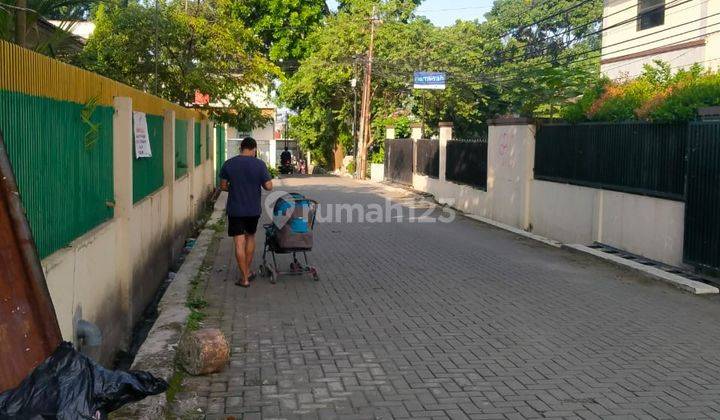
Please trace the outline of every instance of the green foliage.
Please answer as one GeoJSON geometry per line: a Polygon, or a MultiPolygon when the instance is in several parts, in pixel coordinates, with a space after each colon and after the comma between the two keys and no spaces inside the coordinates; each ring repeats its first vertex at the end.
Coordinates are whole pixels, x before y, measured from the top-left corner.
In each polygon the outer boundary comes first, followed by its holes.
{"type": "Polygon", "coordinates": [[[720,73],[708,74],[681,83],[666,96],[663,101],[649,111],[648,116],[650,120],[661,122],[671,122],[688,121],[694,119],[697,115],[697,109],[712,106],[720,106],[720,73]]]}
{"type": "Polygon", "coordinates": [[[279,172],[277,168],[272,166],[268,165],[268,171],[272,179],[279,177],[279,172]]]}
{"type": "Polygon", "coordinates": [[[84,124],[88,126],[88,130],[85,135],[84,140],[84,145],[86,149],[90,149],[94,147],[98,140],[100,135],[99,133],[100,125],[99,123],[93,123],[92,116],[97,107],[98,97],[94,96],[88,100],[81,112],[81,119],[84,124]]]}
{"type": "Polygon", "coordinates": [[[179,363],[175,367],[173,374],[168,381],[168,388],[165,394],[166,396],[166,401],[169,403],[173,403],[179,393],[181,393],[185,389],[183,384],[184,380],[187,375],[179,363]]]}
{"type": "MultiPolygon", "coordinates": [[[[55,58],[66,59],[77,51],[81,44],[73,36],[71,32],[72,26],[71,20],[78,20],[84,18],[88,13],[95,0],[27,0],[26,9],[26,29],[25,33],[26,41],[25,47],[55,58]],[[42,30],[38,25],[42,18],[66,21],[53,31],[42,30]]],[[[11,7],[16,5],[16,0],[0,0],[0,39],[16,42],[18,34],[15,26],[17,10],[11,7]]]]}
{"type": "MultiPolygon", "coordinates": [[[[344,144],[351,127],[354,95],[349,80],[358,79],[357,94],[360,98],[365,55],[369,44],[369,19],[374,5],[382,22],[377,26],[372,85],[372,152],[377,154],[382,148],[385,122],[390,118],[404,115],[408,120],[423,121],[425,127],[436,127],[439,121],[453,121],[458,136],[475,137],[486,132],[486,120],[499,114],[514,113],[542,116],[556,116],[565,101],[581,94],[598,75],[599,47],[598,25],[583,25],[602,14],[602,1],[594,0],[533,26],[528,24],[576,4],[573,0],[550,1],[530,8],[526,0],[497,0],[485,22],[458,21],[455,25],[442,28],[433,26],[427,19],[414,15],[419,1],[401,0],[347,0],[340,2],[338,14],[327,18],[323,24],[307,37],[307,55],[296,72],[281,87],[281,99],[290,107],[300,111],[292,120],[292,135],[324,163],[330,162],[334,145],[344,144]],[[442,91],[422,91],[412,89],[412,73],[419,70],[444,71],[448,76],[447,88],[442,91]]],[[[395,122],[397,136],[404,137],[401,126],[395,122]]]]}
{"type": "Polygon", "coordinates": [[[347,165],[347,171],[348,173],[353,174],[356,172],[356,163],[354,160],[347,165]]]}
{"type": "Polygon", "coordinates": [[[308,48],[307,35],[315,29],[329,11],[324,0],[233,0],[230,5],[232,17],[245,23],[262,41],[264,51],[270,59],[281,65],[286,72],[293,72],[297,65],[297,61],[306,56],[308,48]]]}
{"type": "Polygon", "coordinates": [[[252,86],[268,86],[272,79],[280,75],[279,69],[263,56],[263,46],[252,31],[234,16],[234,1],[227,0],[189,4],[178,0],[160,1],[156,5],[136,2],[123,5],[111,2],[101,4],[95,13],[96,29],[76,62],[85,68],[180,104],[191,104],[196,90],[208,94],[213,101],[222,101],[226,108],[212,113],[216,120],[230,123],[239,128],[247,128],[265,122],[246,95],[252,86]]]}
{"type": "Polygon", "coordinates": [[[656,88],[651,81],[643,78],[639,78],[621,85],[613,84],[608,85],[602,95],[592,104],[587,113],[592,120],[599,121],[626,121],[635,119],[635,111],[651,98],[656,88]]]}
{"type": "Polygon", "coordinates": [[[707,72],[697,65],[673,73],[669,64],[656,60],[653,64],[645,65],[643,73],[635,79],[618,82],[612,82],[607,79],[600,79],[592,84],[576,103],[565,106],[561,113],[564,118],[572,122],[585,121],[616,121],[643,120],[663,122],[677,122],[693,120],[696,116],[698,108],[720,105],[720,74],[707,72]]]}
{"type": "Polygon", "coordinates": [[[385,149],[383,148],[373,153],[370,158],[370,162],[373,163],[380,164],[384,163],[385,159],[385,149]]]}

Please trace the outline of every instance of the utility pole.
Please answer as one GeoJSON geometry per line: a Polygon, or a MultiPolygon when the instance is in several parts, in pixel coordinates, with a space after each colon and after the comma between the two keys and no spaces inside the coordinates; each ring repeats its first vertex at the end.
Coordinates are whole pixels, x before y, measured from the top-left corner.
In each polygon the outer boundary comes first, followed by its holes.
{"type": "Polygon", "coordinates": [[[372,77],[372,68],[374,53],[375,26],[378,21],[376,14],[376,7],[373,7],[373,15],[370,21],[371,26],[370,41],[365,70],[363,85],[363,92],[361,108],[361,137],[359,149],[359,165],[356,165],[359,171],[358,176],[359,179],[365,179],[367,170],[367,152],[372,140],[370,124],[370,104],[372,96],[372,89],[371,85],[372,77]]]}
{"type": "Polygon", "coordinates": [[[353,105],[352,135],[354,142],[354,146],[353,150],[354,154],[355,170],[354,176],[357,177],[358,169],[358,147],[357,124],[357,78],[358,77],[354,76],[350,83],[353,90],[353,98],[354,96],[353,105]]]}

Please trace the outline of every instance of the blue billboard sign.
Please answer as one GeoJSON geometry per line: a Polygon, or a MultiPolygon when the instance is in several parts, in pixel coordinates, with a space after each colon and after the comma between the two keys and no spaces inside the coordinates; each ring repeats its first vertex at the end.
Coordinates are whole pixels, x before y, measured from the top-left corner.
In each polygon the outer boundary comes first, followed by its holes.
{"type": "Polygon", "coordinates": [[[445,73],[439,72],[414,72],[414,89],[444,90],[446,86],[446,77],[445,73]]]}

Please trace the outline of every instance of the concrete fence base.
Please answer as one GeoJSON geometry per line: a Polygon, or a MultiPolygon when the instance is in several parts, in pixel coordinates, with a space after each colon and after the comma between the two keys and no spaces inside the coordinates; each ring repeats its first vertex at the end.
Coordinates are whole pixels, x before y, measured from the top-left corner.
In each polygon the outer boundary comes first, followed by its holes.
{"type": "MultiPolygon", "coordinates": [[[[112,362],[118,350],[127,348],[133,327],[140,318],[165,278],[172,263],[179,255],[194,222],[202,212],[204,203],[214,189],[215,169],[215,129],[205,129],[209,121],[202,121],[202,159],[199,165],[194,165],[195,153],[194,130],[188,130],[187,151],[188,172],[182,177],[175,180],[175,111],[169,110],[164,113],[163,148],[163,186],[138,202],[133,202],[133,178],[134,140],[132,126],[133,99],[118,96],[114,101],[113,140],[114,217],[44,259],[42,263],[64,340],[75,342],[75,327],[78,319],[85,319],[96,324],[103,332],[103,343],[99,349],[87,349],[90,355],[107,365],[112,362]]],[[[194,127],[194,120],[190,120],[190,127],[194,127]]]]}
{"type": "Polygon", "coordinates": [[[483,190],[446,181],[445,174],[447,143],[452,137],[452,125],[441,123],[439,151],[440,171],[438,179],[417,174],[413,175],[413,189],[434,195],[438,202],[450,205],[460,210],[562,242],[588,245],[599,242],[668,264],[678,266],[683,264],[683,243],[685,208],[684,203],[665,199],[545,181],[534,179],[535,141],[535,125],[526,119],[503,119],[489,122],[487,189],[483,190]]]}

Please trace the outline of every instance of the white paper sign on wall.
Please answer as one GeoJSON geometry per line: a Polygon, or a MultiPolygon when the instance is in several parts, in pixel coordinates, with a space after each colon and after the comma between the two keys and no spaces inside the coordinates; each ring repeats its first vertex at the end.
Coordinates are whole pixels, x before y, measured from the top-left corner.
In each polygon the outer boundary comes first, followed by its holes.
{"type": "Polygon", "coordinates": [[[135,152],[136,158],[152,157],[152,154],[147,123],[146,114],[142,112],[133,112],[134,128],[134,132],[135,152]]]}

